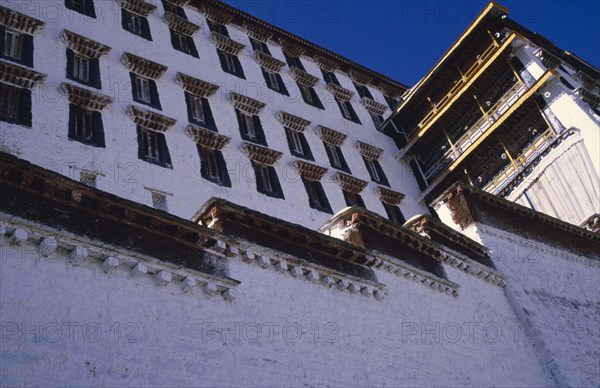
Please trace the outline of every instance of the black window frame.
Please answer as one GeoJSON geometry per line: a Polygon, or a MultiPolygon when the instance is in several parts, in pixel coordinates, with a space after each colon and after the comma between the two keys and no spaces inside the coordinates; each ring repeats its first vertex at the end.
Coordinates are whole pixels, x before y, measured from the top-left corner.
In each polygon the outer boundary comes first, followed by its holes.
{"type": "Polygon", "coordinates": [[[244,113],[237,109],[235,110],[236,114],[240,135],[243,140],[257,144],[267,147],[268,146],[262,125],[260,119],[259,115],[249,115],[244,113]],[[255,134],[255,138],[248,136],[247,123],[245,117],[251,117],[255,134]]]}
{"type": "Polygon", "coordinates": [[[75,82],[92,87],[97,89],[101,89],[101,79],[99,62],[99,58],[87,57],[67,48],[66,51],[67,64],[66,69],[66,78],[75,82]],[[87,60],[88,64],[88,81],[77,77],[75,73],[75,62],[77,58],[87,60]]]}
{"type": "Polygon", "coordinates": [[[305,187],[306,192],[309,200],[309,207],[320,211],[329,214],[333,214],[331,206],[320,181],[309,180],[303,177],[302,176],[302,181],[305,187]]]}
{"type": "Polygon", "coordinates": [[[130,11],[122,7],[121,18],[122,16],[122,28],[132,34],[140,37],[145,39],[149,41],[153,41],[149,24],[147,17],[130,11]],[[140,20],[140,31],[139,33],[133,30],[129,24],[129,17],[134,17],[140,20]]]}
{"type": "Polygon", "coordinates": [[[342,101],[336,98],[335,99],[336,103],[337,103],[341,113],[342,117],[348,120],[358,124],[362,124],[359,118],[350,101],[342,101]],[[347,110],[349,114],[347,116],[342,106],[344,106],[347,110]]]}
{"type": "Polygon", "coordinates": [[[363,156],[362,156],[365,166],[373,182],[381,184],[390,187],[389,182],[386,175],[383,170],[378,160],[374,159],[369,159],[363,156]],[[372,165],[375,169],[377,175],[376,177],[368,164],[372,163],[372,165]]]}
{"type": "Polygon", "coordinates": [[[362,198],[360,194],[357,193],[353,193],[342,189],[343,196],[346,204],[349,207],[354,206],[358,206],[363,208],[366,209],[366,207],[362,198]]]}
{"type": "Polygon", "coordinates": [[[260,164],[254,161],[251,161],[251,164],[255,173],[256,182],[257,190],[258,192],[273,198],[285,199],[284,194],[279,181],[276,171],[273,166],[271,166],[260,164]],[[265,188],[263,182],[263,174],[267,173],[267,178],[270,184],[271,189],[270,191],[265,188]]]}
{"type": "Polygon", "coordinates": [[[275,72],[271,72],[262,68],[261,68],[266,84],[268,88],[279,93],[283,95],[289,96],[289,93],[286,87],[280,74],[275,72]],[[269,78],[269,74],[271,74],[275,76],[277,85],[277,89],[273,87],[273,82],[271,78],[269,78]]]}
{"type": "Polygon", "coordinates": [[[373,97],[370,91],[367,86],[354,82],[353,83],[354,85],[360,98],[366,97],[372,99],[373,99],[373,97]]]}
{"type": "Polygon", "coordinates": [[[241,63],[239,60],[238,56],[221,50],[217,48],[217,52],[221,65],[223,71],[243,79],[246,79],[241,63]],[[228,63],[227,58],[231,58],[234,68],[235,69],[230,69],[228,63]]]}
{"type": "Polygon", "coordinates": [[[133,100],[141,104],[143,104],[159,110],[162,110],[158,91],[156,83],[154,79],[150,78],[131,72],[130,73],[131,84],[132,94],[133,100]],[[138,93],[136,79],[147,79],[149,86],[150,102],[145,101],[138,96],[138,93]]]}
{"type": "Polygon", "coordinates": [[[284,56],[288,65],[289,68],[295,67],[305,71],[305,69],[300,59],[300,57],[294,56],[292,56],[284,52],[284,56]]]}
{"type": "Polygon", "coordinates": [[[251,37],[249,37],[250,42],[252,47],[254,51],[260,51],[268,55],[272,55],[266,43],[258,40],[251,37]]]}
{"type": "Polygon", "coordinates": [[[188,121],[193,124],[197,125],[203,128],[216,132],[218,132],[217,128],[208,99],[204,97],[198,96],[188,92],[185,92],[185,99],[187,108],[188,116],[188,121]],[[201,107],[205,121],[201,121],[194,117],[192,106],[192,99],[199,99],[201,103],[201,107]]]}
{"type": "Polygon", "coordinates": [[[223,187],[231,187],[231,180],[228,172],[226,163],[222,153],[220,150],[212,149],[197,143],[197,149],[200,160],[201,168],[201,175],[204,179],[223,187]],[[209,158],[213,157],[214,168],[216,168],[216,173],[213,177],[210,172],[209,158]]]}
{"type": "Polygon", "coordinates": [[[176,50],[196,58],[200,58],[194,41],[192,37],[188,35],[182,34],[170,28],[171,43],[173,48],[176,50]],[[181,46],[184,41],[186,46],[181,46]]]}
{"type": "Polygon", "coordinates": [[[101,111],[92,110],[81,107],[74,104],[69,104],[69,105],[68,139],[79,142],[86,145],[102,148],[105,148],[105,137],[101,111]],[[90,134],[90,138],[83,137],[78,134],[78,122],[81,122],[81,117],[84,115],[89,116],[88,122],[90,127],[89,130],[90,134]]]}
{"type": "Polygon", "coordinates": [[[341,86],[334,72],[326,71],[328,70],[321,69],[322,75],[323,75],[323,79],[326,84],[330,84],[331,83],[336,85],[341,86]]]}
{"type": "Polygon", "coordinates": [[[303,132],[297,131],[284,127],[286,137],[291,154],[297,157],[308,160],[314,161],[313,155],[309,145],[303,132]],[[297,136],[300,143],[301,152],[296,152],[294,145],[293,136],[297,136]]]}
{"type": "Polygon", "coordinates": [[[391,205],[386,203],[382,201],[382,204],[386,212],[387,216],[389,220],[396,223],[400,225],[403,225],[406,221],[406,219],[398,205],[391,205]]]}
{"type": "Polygon", "coordinates": [[[380,130],[381,124],[382,124],[384,120],[383,116],[379,116],[371,114],[370,115],[371,117],[375,127],[376,127],[376,129],[380,130]]]}
{"type": "Polygon", "coordinates": [[[314,89],[314,87],[309,87],[302,85],[299,83],[297,83],[300,92],[305,103],[311,106],[315,107],[319,109],[325,110],[325,109],[318,95],[314,89]],[[310,95],[310,97],[312,101],[308,99],[307,92],[307,90],[310,95]]]}
{"type": "Polygon", "coordinates": [[[341,147],[323,141],[324,147],[326,151],[331,166],[336,169],[347,173],[351,174],[350,170],[343,154],[341,147]],[[334,150],[336,154],[339,161],[340,161],[340,165],[336,164],[333,155],[334,150]]]}
{"type": "Polygon", "coordinates": [[[82,2],[82,5],[76,4],[76,0],[69,0],[65,0],[65,6],[66,8],[74,11],[94,19],[96,18],[96,13],[94,4],[94,0],[77,0],[82,2]]]}
{"type": "Polygon", "coordinates": [[[0,82],[0,121],[32,128],[32,107],[31,90],[25,88],[21,88],[7,83],[0,82]],[[11,92],[11,97],[12,103],[8,98],[8,93],[11,92]],[[9,110],[15,113],[9,115],[9,110]]]}
{"type": "Polygon", "coordinates": [[[184,8],[171,2],[167,0],[161,0],[163,5],[164,11],[175,15],[187,20],[187,16],[185,12],[184,8]]]}
{"type": "Polygon", "coordinates": [[[172,169],[173,167],[171,160],[170,154],[166,140],[166,137],[164,133],[150,130],[139,126],[136,126],[138,146],[138,158],[146,162],[162,167],[172,169]],[[148,147],[144,140],[147,139],[146,135],[154,136],[156,137],[157,145],[158,158],[151,157],[146,152],[148,147]]]}
{"type": "Polygon", "coordinates": [[[31,68],[34,68],[34,51],[33,36],[29,34],[16,30],[8,28],[4,25],[0,25],[0,58],[31,68]],[[20,56],[18,58],[5,54],[7,31],[19,36],[20,42],[20,56]]]}
{"type": "Polygon", "coordinates": [[[215,32],[227,37],[230,37],[228,30],[226,25],[216,22],[207,18],[206,21],[210,31],[215,32]]]}

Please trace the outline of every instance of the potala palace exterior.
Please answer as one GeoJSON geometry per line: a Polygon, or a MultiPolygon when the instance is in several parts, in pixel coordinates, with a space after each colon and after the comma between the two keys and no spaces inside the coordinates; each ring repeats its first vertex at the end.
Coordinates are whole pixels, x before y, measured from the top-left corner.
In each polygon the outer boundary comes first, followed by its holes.
{"type": "Polygon", "coordinates": [[[6,1],[0,7],[0,386],[596,386],[600,384],[600,70],[510,19],[507,8],[490,2],[429,73],[412,88],[217,0],[68,0],[55,2],[6,1]]]}

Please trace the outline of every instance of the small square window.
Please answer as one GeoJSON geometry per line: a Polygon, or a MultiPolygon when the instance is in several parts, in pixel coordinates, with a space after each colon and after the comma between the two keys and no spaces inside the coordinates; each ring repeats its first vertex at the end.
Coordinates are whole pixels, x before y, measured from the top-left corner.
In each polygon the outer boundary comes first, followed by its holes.
{"type": "Polygon", "coordinates": [[[152,39],[148,21],[146,17],[129,11],[123,8],[122,11],[122,28],[127,31],[133,34],[141,37],[147,40],[152,41],[152,39]]]}
{"type": "Polygon", "coordinates": [[[197,125],[210,130],[217,132],[216,125],[214,121],[208,100],[206,98],[194,95],[186,92],[185,94],[186,98],[186,102],[188,107],[188,118],[190,122],[197,125]]]}
{"type": "Polygon", "coordinates": [[[179,6],[168,0],[162,0],[163,6],[165,10],[165,12],[168,12],[178,16],[184,19],[187,19],[187,17],[183,8],[184,7],[179,6]]]}
{"type": "Polygon", "coordinates": [[[305,69],[299,57],[292,56],[287,54],[284,51],[284,55],[287,63],[290,68],[294,67],[298,68],[302,70],[306,70],[305,69]]]}
{"type": "Polygon", "coordinates": [[[87,172],[81,172],[80,175],[80,182],[85,185],[90,187],[97,188],[96,184],[97,178],[96,174],[91,173],[87,172]]]}
{"type": "Polygon", "coordinates": [[[23,35],[19,32],[7,29],[5,33],[4,46],[3,52],[5,56],[15,59],[20,60],[22,56],[23,42],[23,35]]]}
{"type": "Polygon", "coordinates": [[[338,85],[340,85],[334,72],[330,72],[325,70],[322,70],[323,78],[326,84],[330,84],[330,83],[338,85]]]}
{"type": "Polygon", "coordinates": [[[381,125],[383,122],[384,121],[382,116],[372,115],[371,116],[371,117],[375,126],[379,131],[381,126],[381,125]]]}
{"type": "Polygon", "coordinates": [[[165,195],[160,193],[155,192],[151,192],[152,207],[158,210],[167,211],[167,199],[165,195]]]}
{"type": "Polygon", "coordinates": [[[168,168],[172,168],[171,160],[164,133],[157,132],[139,127],[137,128],[138,134],[138,158],[147,162],[168,168]]]}
{"type": "Polygon", "coordinates": [[[70,103],[69,108],[69,139],[74,140],[89,145],[99,147],[105,147],[105,142],[101,112],[86,109],[70,103]]]}
{"type": "Polygon", "coordinates": [[[398,104],[398,100],[395,99],[384,95],[384,97],[389,106],[391,110],[394,110],[398,104]]]}

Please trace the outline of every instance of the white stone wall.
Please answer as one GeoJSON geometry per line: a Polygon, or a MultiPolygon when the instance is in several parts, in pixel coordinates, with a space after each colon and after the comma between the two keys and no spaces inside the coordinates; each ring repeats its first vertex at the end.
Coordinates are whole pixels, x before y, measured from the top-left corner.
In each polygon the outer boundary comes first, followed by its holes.
{"type": "Polygon", "coordinates": [[[514,310],[519,317],[529,342],[535,344],[537,355],[547,371],[560,386],[597,386],[600,382],[600,373],[598,369],[598,360],[600,356],[600,323],[597,318],[600,311],[600,263],[581,257],[551,246],[525,239],[517,235],[488,226],[477,224],[470,226],[463,231],[466,235],[483,244],[489,249],[496,267],[506,275],[508,284],[506,291],[514,310]]]}
{"type": "MultiPolygon", "coordinates": [[[[241,281],[234,302],[218,296],[209,297],[199,289],[183,294],[180,283],[174,282],[160,288],[150,275],[132,277],[124,264],[107,274],[96,259],[89,258],[76,267],[69,265],[66,250],[59,248],[47,258],[37,255],[38,234],[53,234],[60,244],[63,235],[58,231],[12,220],[8,222],[9,229],[21,227],[29,231],[31,238],[17,247],[11,244],[11,232],[1,239],[0,284],[1,337],[0,374],[4,385],[63,385],[276,386],[384,386],[549,386],[554,381],[545,375],[528,338],[522,330],[501,288],[450,267],[446,268],[449,278],[461,286],[458,297],[449,296],[417,282],[377,270],[378,281],[386,284],[387,297],[382,300],[331,288],[241,261],[239,257],[229,258],[230,276],[241,281]]],[[[123,261],[132,260],[131,253],[120,250],[118,254],[123,261]]],[[[99,248],[92,243],[87,245],[90,250],[99,248]]]]}
{"type": "MultiPolygon", "coordinates": [[[[7,1],[3,5],[44,21],[46,25],[34,38],[34,69],[48,75],[45,83],[33,90],[33,126],[29,128],[1,122],[0,149],[77,180],[82,169],[98,171],[97,185],[99,189],[151,206],[151,189],[167,193],[168,211],[183,218],[190,218],[206,200],[214,195],[314,229],[325,223],[329,215],[310,208],[304,187],[296,172],[288,164],[293,160],[281,125],[275,118],[276,113],[282,110],[312,121],[305,134],[317,164],[330,167],[322,142],[312,129],[318,124],[349,135],[341,149],[354,176],[369,181],[370,177],[359,153],[353,146],[357,139],[385,150],[380,162],[394,190],[408,194],[400,207],[406,217],[427,212],[426,208],[414,201],[418,188],[410,167],[394,159],[395,145],[388,137],[377,131],[367,111],[359,102],[357,93],[352,100],[352,104],[363,125],[359,125],[343,118],[336,103],[321,79],[316,87],[320,98],[326,109],[321,110],[304,103],[286,66],[281,74],[291,96],[286,97],[267,88],[259,65],[250,57],[252,49],[246,33],[229,25],[231,38],[246,45],[239,57],[247,80],[223,72],[214,45],[208,40],[209,30],[203,15],[189,7],[185,8],[189,20],[201,27],[194,39],[200,58],[195,58],[173,49],[167,25],[162,19],[164,12],[161,2],[154,0],[157,10],[148,17],[153,41],[149,42],[122,29],[120,8],[116,1],[95,1],[97,19],[92,19],[64,8],[64,3],[40,1],[31,2],[7,1]],[[112,107],[102,112],[107,148],[90,147],[68,139],[68,101],[58,93],[59,84],[66,81],[66,61],[65,48],[58,38],[64,28],[112,47],[111,52],[100,60],[102,92],[115,98],[112,107]],[[145,107],[132,101],[129,71],[119,60],[125,51],[167,66],[168,70],[157,83],[163,115],[177,119],[177,124],[165,134],[173,165],[172,171],[137,159],[136,127],[124,112],[129,104],[145,107]],[[219,133],[233,139],[223,152],[232,182],[232,188],[224,188],[202,179],[200,172],[200,163],[195,144],[184,132],[188,122],[183,89],[173,81],[177,71],[220,85],[220,89],[209,100],[219,133]],[[268,103],[260,116],[269,147],[284,153],[276,169],[286,200],[270,198],[257,192],[254,175],[248,157],[240,151],[241,139],[233,105],[225,99],[231,90],[268,103]]],[[[329,177],[324,177],[323,186],[334,212],[346,206],[341,190],[329,177]]],[[[385,216],[385,210],[374,192],[375,184],[371,182],[362,195],[367,208],[385,216]]],[[[322,77],[318,66],[303,56],[302,61],[308,73],[322,77]]],[[[337,77],[344,88],[355,90],[348,76],[338,72],[337,77]]],[[[281,48],[269,43],[271,54],[278,59],[285,60],[281,48]]],[[[381,92],[370,86],[371,93],[378,102],[386,103],[381,92]]]]}

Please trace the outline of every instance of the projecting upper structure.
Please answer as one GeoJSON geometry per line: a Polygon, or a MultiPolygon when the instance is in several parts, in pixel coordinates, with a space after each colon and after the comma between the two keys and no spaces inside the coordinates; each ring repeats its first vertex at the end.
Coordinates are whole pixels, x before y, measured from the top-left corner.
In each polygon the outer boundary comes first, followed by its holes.
{"type": "Polygon", "coordinates": [[[497,4],[490,3],[434,67],[407,95],[384,124],[385,131],[394,137],[400,150],[396,157],[411,161],[422,190],[417,200],[432,201],[454,182],[459,180],[576,224],[598,211],[600,197],[598,176],[600,155],[597,145],[600,139],[600,71],[573,54],[557,48],[545,38],[529,31],[508,18],[508,10],[497,4]]]}

